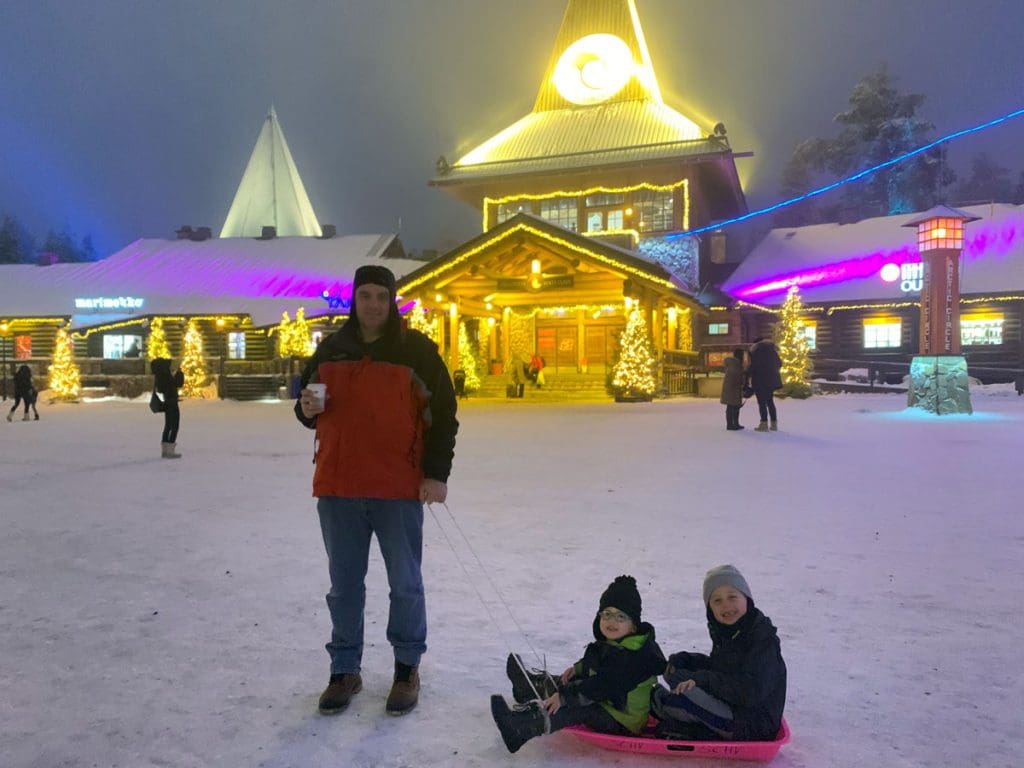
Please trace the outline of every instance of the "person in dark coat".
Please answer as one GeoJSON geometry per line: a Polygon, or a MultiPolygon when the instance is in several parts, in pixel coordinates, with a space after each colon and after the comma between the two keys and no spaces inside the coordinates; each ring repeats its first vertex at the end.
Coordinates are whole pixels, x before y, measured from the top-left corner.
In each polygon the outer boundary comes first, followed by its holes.
{"type": "Polygon", "coordinates": [[[770,741],[775,739],[781,727],[786,694],[787,673],[776,628],[755,605],[747,581],[734,566],[726,564],[710,569],[705,576],[703,593],[712,648],[710,655],[682,652],[670,655],[664,677],[671,689],[656,687],[652,700],[652,712],[660,721],[657,733],[668,738],[770,741]]]}
{"type": "Polygon", "coordinates": [[[726,405],[726,416],[727,430],[733,431],[745,429],[739,422],[739,415],[743,402],[743,390],[745,379],[743,367],[745,352],[742,348],[736,348],[731,356],[723,360],[724,373],[720,403],[726,405]]]}
{"type": "Polygon", "coordinates": [[[593,621],[594,642],[587,645],[583,657],[556,679],[539,671],[526,669],[518,656],[509,655],[505,670],[513,685],[513,697],[521,706],[512,710],[501,695],[491,696],[491,711],[506,746],[513,754],[531,738],[579,723],[597,732],[619,735],[638,735],[649,719],[652,686],[665,667],[664,656],[656,641],[654,627],[641,620],[642,603],[634,577],[624,575],[616,578],[600,597],[598,612],[593,621]]]}
{"type": "Polygon", "coordinates": [[[751,386],[757,399],[760,421],[756,431],[777,431],[778,427],[776,407],[774,400],[774,391],[781,388],[783,384],[781,376],[781,360],[773,342],[762,337],[756,337],[750,349],[750,363],[748,372],[751,380],[751,386]]]}
{"type": "Polygon", "coordinates": [[[164,403],[164,427],[161,440],[162,450],[162,458],[173,459],[181,458],[181,454],[176,452],[176,441],[180,420],[180,414],[178,398],[178,389],[184,385],[184,376],[180,369],[172,375],[171,370],[171,360],[164,358],[158,358],[151,361],[150,367],[154,378],[154,388],[161,397],[164,403]]]}
{"type": "Polygon", "coordinates": [[[8,422],[12,421],[19,404],[24,403],[24,412],[23,421],[30,420],[29,408],[33,408],[35,421],[40,418],[36,407],[37,393],[33,385],[31,369],[26,365],[21,365],[14,374],[14,403],[6,418],[8,422]]]}

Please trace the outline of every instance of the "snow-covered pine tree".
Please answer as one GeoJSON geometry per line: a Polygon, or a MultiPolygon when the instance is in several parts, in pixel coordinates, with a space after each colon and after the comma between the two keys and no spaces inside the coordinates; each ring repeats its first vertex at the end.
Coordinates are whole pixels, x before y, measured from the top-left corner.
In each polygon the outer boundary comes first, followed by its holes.
{"type": "Polygon", "coordinates": [[[203,357],[203,341],[201,333],[195,320],[190,320],[187,324],[183,342],[184,348],[181,369],[184,376],[183,394],[187,397],[193,397],[199,394],[206,381],[207,374],[203,357]]]}
{"type": "Polygon", "coordinates": [[[787,297],[780,310],[780,320],[776,328],[776,344],[782,364],[780,373],[783,381],[782,395],[798,398],[809,398],[812,393],[809,380],[811,371],[810,351],[804,328],[803,307],[798,288],[794,286],[789,289],[787,297]]]}
{"type": "Polygon", "coordinates": [[[73,341],[66,328],[59,328],[56,335],[53,361],[49,368],[49,388],[54,399],[71,400],[77,398],[81,390],[79,366],[74,362],[74,354],[73,341]]]}
{"type": "Polygon", "coordinates": [[[625,329],[620,339],[620,346],[618,360],[614,367],[611,386],[617,400],[651,400],[657,386],[655,375],[656,363],[644,316],[638,309],[634,309],[630,315],[625,329]]]}

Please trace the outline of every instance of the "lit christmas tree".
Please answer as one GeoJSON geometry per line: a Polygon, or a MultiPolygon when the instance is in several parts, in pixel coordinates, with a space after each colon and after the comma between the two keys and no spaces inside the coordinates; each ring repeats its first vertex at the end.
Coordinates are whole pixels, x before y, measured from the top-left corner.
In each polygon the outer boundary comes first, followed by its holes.
{"type": "Polygon", "coordinates": [[[406,315],[408,327],[420,332],[436,342],[437,330],[436,323],[432,322],[429,317],[427,312],[418,300],[406,315]]]}
{"type": "Polygon", "coordinates": [[[469,340],[465,323],[460,321],[458,336],[458,346],[459,366],[464,372],[466,376],[465,383],[466,392],[473,392],[480,388],[481,383],[478,371],[479,367],[473,347],[469,340]]]}
{"type": "Polygon", "coordinates": [[[620,340],[619,358],[613,369],[612,387],[617,399],[652,399],[657,386],[654,373],[656,364],[643,313],[635,309],[630,315],[625,329],[620,340]]]}
{"type": "Polygon", "coordinates": [[[312,341],[312,336],[308,321],[306,320],[304,312],[304,307],[300,307],[297,311],[295,320],[292,324],[291,342],[294,356],[303,358],[311,356],[314,351],[314,345],[312,341]]]}
{"type": "Polygon", "coordinates": [[[203,339],[195,320],[189,320],[184,337],[184,350],[181,368],[184,378],[183,394],[187,397],[197,396],[205,383],[207,376],[203,356],[203,339]]]}
{"type": "Polygon", "coordinates": [[[163,318],[154,318],[150,324],[150,332],[146,344],[146,356],[151,360],[161,358],[170,359],[171,355],[163,325],[163,318]]]}
{"type": "Polygon", "coordinates": [[[776,343],[782,364],[780,372],[783,382],[783,393],[791,397],[806,398],[812,394],[809,380],[811,369],[808,341],[804,331],[803,310],[798,288],[794,286],[790,288],[786,299],[781,308],[779,324],[776,329],[776,343]]]}
{"type": "Polygon", "coordinates": [[[281,321],[275,329],[278,339],[278,353],[280,358],[307,357],[313,353],[313,347],[309,325],[304,316],[304,307],[297,310],[295,321],[291,321],[288,311],[283,312],[281,321]]]}
{"type": "Polygon", "coordinates": [[[73,340],[65,328],[61,328],[57,331],[53,361],[49,368],[49,387],[55,399],[71,400],[77,398],[81,390],[79,369],[74,360],[73,340]]]}

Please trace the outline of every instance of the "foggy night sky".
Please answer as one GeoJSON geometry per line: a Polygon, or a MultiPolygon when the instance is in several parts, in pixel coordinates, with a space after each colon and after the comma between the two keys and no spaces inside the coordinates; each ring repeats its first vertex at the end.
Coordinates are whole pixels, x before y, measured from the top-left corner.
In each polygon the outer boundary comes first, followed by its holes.
{"type": "MultiPolygon", "coordinates": [[[[531,110],[566,4],[563,0],[322,0],[0,0],[0,213],[14,214],[41,242],[47,228],[68,225],[78,237],[92,233],[99,255],[107,255],[139,237],[170,237],[181,224],[208,225],[219,233],[265,114],[273,102],[317,216],[343,234],[394,232],[402,219],[401,238],[408,249],[447,249],[480,232],[478,212],[426,184],[440,154],[452,160],[531,110]]],[[[734,150],[755,152],[755,158],[737,161],[751,207],[777,202],[780,171],[799,139],[836,134],[831,118],[845,107],[854,83],[885,61],[901,90],[928,96],[921,116],[936,124],[934,138],[1024,107],[1024,1],[1002,0],[636,0],[665,102],[707,127],[724,121],[734,150]]],[[[1024,167],[1024,117],[949,145],[953,167],[963,175],[970,157],[984,148],[1017,176],[1024,167]]]]}

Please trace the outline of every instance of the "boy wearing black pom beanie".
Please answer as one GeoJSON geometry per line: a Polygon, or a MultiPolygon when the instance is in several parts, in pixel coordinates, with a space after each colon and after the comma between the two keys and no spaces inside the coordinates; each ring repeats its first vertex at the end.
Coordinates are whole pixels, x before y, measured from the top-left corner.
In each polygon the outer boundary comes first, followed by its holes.
{"type": "Polygon", "coordinates": [[[624,575],[616,578],[601,595],[593,626],[594,641],[586,647],[583,657],[556,679],[536,670],[527,670],[517,655],[508,656],[506,671],[513,684],[513,697],[521,706],[511,709],[500,694],[491,697],[492,715],[510,752],[516,752],[528,739],[573,725],[584,725],[594,731],[618,735],[637,735],[648,721],[651,691],[665,667],[665,658],[655,639],[655,629],[641,619],[642,603],[634,577],[624,575]]]}
{"type": "Polygon", "coordinates": [[[787,673],[776,628],[754,604],[750,587],[740,571],[729,563],[711,568],[704,578],[703,595],[712,646],[711,654],[682,652],[670,655],[664,677],[670,688],[656,687],[652,700],[653,714],[659,719],[658,734],[666,738],[699,739],[721,739],[741,741],[772,741],[780,730],[786,694],[787,673]]]}

